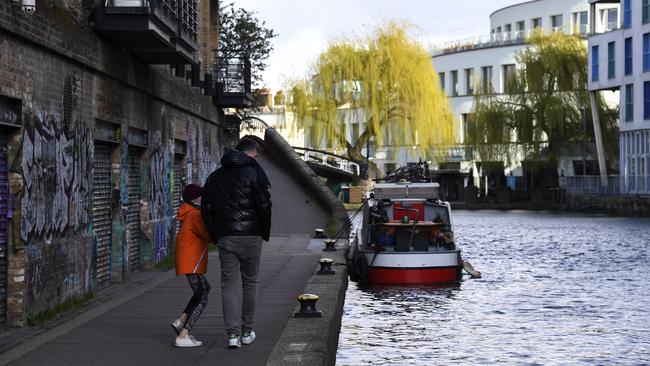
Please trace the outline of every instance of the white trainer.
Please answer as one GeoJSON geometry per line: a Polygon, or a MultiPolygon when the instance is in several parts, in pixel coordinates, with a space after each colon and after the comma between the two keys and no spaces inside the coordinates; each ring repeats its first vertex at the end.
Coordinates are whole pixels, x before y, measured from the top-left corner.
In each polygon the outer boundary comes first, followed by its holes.
{"type": "Polygon", "coordinates": [[[249,345],[253,343],[255,341],[256,337],[256,336],[255,332],[251,330],[250,333],[243,333],[241,339],[241,343],[245,345],[249,345]]]}
{"type": "Polygon", "coordinates": [[[233,335],[229,335],[228,344],[228,348],[231,349],[236,349],[241,347],[241,340],[239,336],[233,335]]]}
{"type": "Polygon", "coordinates": [[[191,347],[198,347],[202,345],[202,342],[197,340],[192,336],[188,335],[184,337],[176,337],[175,344],[176,347],[188,348],[191,347]]]}

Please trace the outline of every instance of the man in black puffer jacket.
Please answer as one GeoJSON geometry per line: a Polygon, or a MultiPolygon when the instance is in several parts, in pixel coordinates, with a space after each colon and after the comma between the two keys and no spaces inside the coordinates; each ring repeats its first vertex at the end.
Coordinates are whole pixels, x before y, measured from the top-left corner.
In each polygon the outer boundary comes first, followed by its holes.
{"type": "Polygon", "coordinates": [[[271,222],[271,205],[269,189],[270,183],[263,169],[255,159],[261,147],[252,139],[242,139],[235,150],[227,151],[221,159],[222,166],[211,174],[204,185],[201,211],[206,228],[214,241],[218,243],[221,271],[222,298],[225,328],[228,336],[228,348],[239,348],[242,344],[251,344],[256,336],[253,330],[257,291],[257,281],[261,251],[262,240],[268,241],[270,236],[271,222]],[[240,275],[242,280],[243,300],[239,285],[240,275]]]}

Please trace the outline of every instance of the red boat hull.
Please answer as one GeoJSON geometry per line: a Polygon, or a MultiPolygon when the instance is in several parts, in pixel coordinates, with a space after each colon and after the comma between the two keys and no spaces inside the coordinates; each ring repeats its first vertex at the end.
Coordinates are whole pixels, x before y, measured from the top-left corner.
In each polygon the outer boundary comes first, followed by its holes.
{"type": "Polygon", "coordinates": [[[378,284],[446,284],[459,282],[461,279],[461,272],[459,267],[423,268],[396,268],[374,267],[369,269],[368,276],[368,282],[378,284]]]}

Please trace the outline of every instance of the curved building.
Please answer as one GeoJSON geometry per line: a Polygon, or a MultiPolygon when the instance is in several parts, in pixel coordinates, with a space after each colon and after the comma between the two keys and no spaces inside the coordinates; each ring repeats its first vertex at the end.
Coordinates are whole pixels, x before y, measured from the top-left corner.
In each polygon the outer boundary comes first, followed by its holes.
{"type": "MultiPolygon", "coordinates": [[[[618,7],[614,4],[603,3],[590,7],[589,0],[538,0],[525,2],[497,10],[490,15],[490,27],[489,34],[481,38],[455,41],[433,51],[432,62],[439,75],[441,86],[448,96],[452,110],[460,123],[457,128],[458,143],[462,144],[469,117],[473,111],[475,94],[492,89],[497,94],[508,94],[507,86],[504,82],[517,67],[516,54],[527,47],[525,40],[535,29],[540,28],[547,32],[560,31],[567,33],[580,33],[586,37],[590,30],[590,24],[595,18],[596,28],[604,30],[617,27],[618,17],[618,7]],[[596,17],[590,16],[592,11],[596,12],[596,17]]],[[[493,167],[496,171],[500,163],[502,172],[494,174],[505,180],[505,175],[524,176],[519,164],[498,162],[494,162],[493,167]]],[[[466,156],[456,164],[467,171],[473,156],[466,156]]],[[[573,175],[573,167],[568,163],[564,169],[566,175],[573,175]]],[[[490,181],[480,183],[489,185],[490,181]]],[[[516,181],[523,182],[523,177],[516,181]]],[[[490,164],[482,164],[486,167],[490,164]]]]}

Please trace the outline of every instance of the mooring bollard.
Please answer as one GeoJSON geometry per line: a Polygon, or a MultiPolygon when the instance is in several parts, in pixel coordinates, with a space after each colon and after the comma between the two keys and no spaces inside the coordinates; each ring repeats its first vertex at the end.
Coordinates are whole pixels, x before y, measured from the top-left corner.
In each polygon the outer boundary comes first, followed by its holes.
{"type": "Polygon", "coordinates": [[[322,315],[320,311],[316,310],[315,305],[320,296],[313,294],[302,294],[297,297],[300,304],[300,310],[294,314],[294,317],[299,318],[306,318],[321,317],[322,315]]]}
{"type": "Polygon", "coordinates": [[[316,230],[315,228],[314,238],[325,238],[325,231],[323,229],[317,228],[316,230]]]}
{"type": "Polygon", "coordinates": [[[336,240],[332,239],[328,239],[324,241],[326,247],[322,250],[325,251],[336,251],[335,244],[336,244],[336,240]]]}
{"type": "Polygon", "coordinates": [[[320,267],[321,267],[319,271],[317,271],[318,276],[319,275],[328,275],[335,274],[335,270],[332,269],[332,265],[334,262],[334,260],[330,258],[321,258],[319,261],[320,267]]]}

